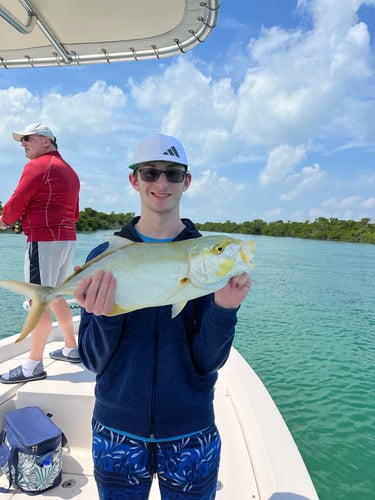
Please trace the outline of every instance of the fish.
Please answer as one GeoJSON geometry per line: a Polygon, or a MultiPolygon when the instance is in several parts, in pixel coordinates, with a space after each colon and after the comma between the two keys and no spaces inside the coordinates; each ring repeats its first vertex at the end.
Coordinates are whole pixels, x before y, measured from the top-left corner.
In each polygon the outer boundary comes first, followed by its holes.
{"type": "Polygon", "coordinates": [[[65,279],[61,285],[52,287],[12,280],[0,280],[0,286],[30,298],[33,302],[16,343],[22,341],[35,327],[53,300],[60,296],[72,295],[84,278],[91,277],[100,269],[111,272],[116,280],[116,285],[113,310],[107,316],[113,316],[149,307],[171,305],[171,318],[176,317],[183,309],[188,301],[214,292],[224,287],[231,277],[246,272],[255,267],[253,260],[254,248],[255,243],[222,235],[209,235],[198,238],[180,241],[158,243],[134,242],[121,237],[114,237],[109,243],[107,250],[86,263],[65,279]]]}

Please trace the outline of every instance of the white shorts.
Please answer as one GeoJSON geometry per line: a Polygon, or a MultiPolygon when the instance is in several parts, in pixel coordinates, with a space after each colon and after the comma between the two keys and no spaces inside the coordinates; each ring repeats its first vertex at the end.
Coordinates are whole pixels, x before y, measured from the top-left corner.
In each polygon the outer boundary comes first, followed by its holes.
{"type": "Polygon", "coordinates": [[[76,241],[50,241],[46,242],[28,242],[25,254],[24,273],[26,282],[55,287],[62,283],[65,279],[73,270],[71,269],[76,243],[76,241]]]}

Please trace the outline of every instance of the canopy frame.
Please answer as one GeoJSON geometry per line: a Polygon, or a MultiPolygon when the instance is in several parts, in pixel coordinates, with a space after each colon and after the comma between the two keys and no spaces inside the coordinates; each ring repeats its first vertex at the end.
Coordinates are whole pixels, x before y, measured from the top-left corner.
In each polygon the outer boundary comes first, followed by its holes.
{"type": "MultiPolygon", "coordinates": [[[[24,10],[25,22],[4,6],[4,1],[0,2],[0,68],[7,69],[15,67],[60,66],[75,64],[108,63],[123,61],[136,61],[144,59],[158,59],[184,53],[204,41],[216,25],[219,7],[219,0],[180,0],[179,7],[183,7],[183,17],[180,22],[169,31],[157,33],[154,37],[134,38],[127,39],[124,35],[121,40],[113,40],[78,42],[73,41],[66,42],[57,35],[53,25],[46,20],[42,10],[38,11],[37,7],[38,1],[42,4],[41,0],[18,0],[24,10]],[[3,50],[1,46],[1,30],[2,18],[15,32],[15,46],[3,50]],[[41,33],[44,38],[43,45],[34,43],[26,37],[40,37],[41,33]]],[[[167,7],[168,1],[164,0],[152,0],[156,6],[167,7]]],[[[155,28],[164,21],[161,10],[160,19],[155,19],[155,28]]],[[[134,10],[134,0],[131,6],[132,0],[122,1],[121,6],[128,4],[134,10]]],[[[58,15],[58,6],[56,6],[56,15],[58,15]]],[[[87,24],[87,18],[81,21],[87,24]]],[[[104,10],[107,2],[103,2],[104,10]]]]}

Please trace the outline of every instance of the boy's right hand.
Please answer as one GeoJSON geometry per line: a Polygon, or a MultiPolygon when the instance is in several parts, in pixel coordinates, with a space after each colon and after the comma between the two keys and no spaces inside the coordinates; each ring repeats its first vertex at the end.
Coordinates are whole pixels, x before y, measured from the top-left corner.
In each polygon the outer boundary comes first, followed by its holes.
{"type": "MultiPolygon", "coordinates": [[[[80,306],[85,308],[87,312],[97,315],[107,315],[112,311],[114,303],[114,298],[116,285],[116,281],[111,272],[106,272],[103,270],[98,270],[93,277],[87,276],[89,277],[84,278],[73,294],[75,299],[80,306]]],[[[78,266],[73,269],[76,271],[80,269],[78,266]]]]}

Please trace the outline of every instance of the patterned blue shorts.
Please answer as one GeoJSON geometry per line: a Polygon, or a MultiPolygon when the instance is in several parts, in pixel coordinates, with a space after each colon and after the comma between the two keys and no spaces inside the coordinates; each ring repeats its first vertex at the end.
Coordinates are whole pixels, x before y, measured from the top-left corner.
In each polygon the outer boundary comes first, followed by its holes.
{"type": "Polygon", "coordinates": [[[211,500],[215,498],[221,447],[220,436],[215,425],[204,431],[191,436],[171,441],[159,442],[148,442],[128,437],[109,430],[94,421],[93,428],[93,444],[92,448],[94,465],[94,472],[99,494],[100,500],[147,500],[154,473],[158,476],[160,493],[163,500],[199,500],[211,500]]]}

